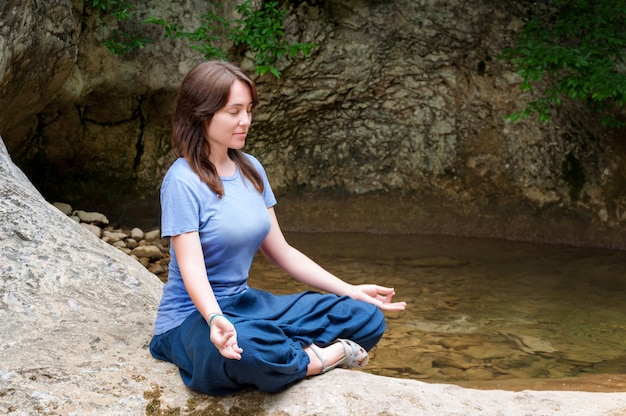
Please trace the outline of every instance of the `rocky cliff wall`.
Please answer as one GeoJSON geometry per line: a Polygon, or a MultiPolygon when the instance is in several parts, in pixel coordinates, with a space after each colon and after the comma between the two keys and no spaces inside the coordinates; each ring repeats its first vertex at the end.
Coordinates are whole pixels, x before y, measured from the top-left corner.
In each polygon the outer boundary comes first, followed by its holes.
{"type": "MultiPolygon", "coordinates": [[[[605,131],[584,110],[569,102],[547,125],[532,120],[511,124],[503,119],[530,98],[519,91],[519,78],[497,55],[511,43],[527,18],[545,7],[524,1],[433,1],[395,0],[390,2],[330,0],[291,3],[286,25],[290,40],[320,44],[309,58],[280,62],[281,79],[266,75],[257,79],[262,99],[246,149],[264,162],[280,200],[278,208],[284,228],[306,230],[444,233],[625,248],[622,236],[626,222],[626,158],[625,132],[605,131]]],[[[181,40],[162,40],[159,28],[132,23],[154,15],[195,28],[206,2],[135,1],[137,19],[120,28],[155,40],[126,56],[116,56],[100,45],[115,28],[115,21],[105,26],[84,2],[8,1],[2,7],[2,32],[13,33],[2,45],[1,84],[13,86],[0,96],[1,106],[12,109],[0,119],[0,130],[13,157],[46,197],[105,213],[114,220],[145,226],[158,224],[158,185],[171,160],[169,141],[169,123],[175,91],[185,73],[203,58],[181,40]],[[40,25],[55,12],[55,25],[40,25]],[[37,60],[53,51],[55,59],[37,60]],[[30,85],[42,93],[30,94],[30,85]]],[[[251,61],[243,59],[240,64],[251,70],[251,61]]]]}

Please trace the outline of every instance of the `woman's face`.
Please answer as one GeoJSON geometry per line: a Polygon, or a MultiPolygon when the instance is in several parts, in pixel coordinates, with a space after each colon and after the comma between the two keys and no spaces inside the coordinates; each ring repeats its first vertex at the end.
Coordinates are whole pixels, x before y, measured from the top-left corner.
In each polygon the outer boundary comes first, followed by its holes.
{"type": "Polygon", "coordinates": [[[231,85],[229,99],[225,106],[214,114],[206,130],[207,139],[211,148],[211,152],[226,152],[229,148],[240,149],[245,145],[245,141],[252,119],[252,115],[251,111],[253,106],[251,93],[247,84],[241,81],[237,80],[231,85]]]}

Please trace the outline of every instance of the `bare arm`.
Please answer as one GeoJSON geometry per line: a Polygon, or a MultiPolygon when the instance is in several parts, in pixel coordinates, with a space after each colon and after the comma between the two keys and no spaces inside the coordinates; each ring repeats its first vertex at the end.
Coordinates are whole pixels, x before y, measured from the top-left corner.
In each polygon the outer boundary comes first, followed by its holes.
{"type": "Polygon", "coordinates": [[[315,288],[342,296],[346,295],[359,300],[374,304],[384,310],[391,311],[404,310],[406,306],[405,302],[390,302],[395,293],[393,288],[388,288],[376,285],[352,285],[331,274],[297,249],[288,244],[281,230],[273,208],[268,209],[271,221],[271,230],[261,246],[261,250],[269,262],[281,268],[295,279],[315,288]]]}
{"type": "Polygon", "coordinates": [[[223,317],[217,316],[211,321],[211,317],[216,314],[221,314],[221,310],[208,279],[198,232],[190,232],[172,237],[172,242],[185,287],[196,307],[207,323],[211,323],[211,340],[225,358],[240,359],[242,350],[237,346],[237,334],[231,322],[223,317]]]}

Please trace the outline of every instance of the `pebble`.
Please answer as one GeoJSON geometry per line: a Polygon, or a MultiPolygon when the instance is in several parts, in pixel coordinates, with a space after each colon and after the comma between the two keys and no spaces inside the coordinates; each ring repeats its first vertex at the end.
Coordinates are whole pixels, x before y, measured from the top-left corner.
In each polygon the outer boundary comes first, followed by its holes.
{"type": "Polygon", "coordinates": [[[169,261],[169,239],[160,239],[160,229],[156,229],[145,231],[137,227],[131,229],[117,228],[112,227],[106,215],[96,212],[88,212],[81,210],[74,210],[68,203],[56,202],[52,204],[64,214],[105,242],[134,258],[163,282],[167,280],[169,261]]]}
{"type": "Polygon", "coordinates": [[[101,226],[105,226],[109,224],[109,220],[104,214],[96,212],[88,212],[81,210],[75,210],[72,214],[80,219],[81,223],[89,223],[101,226]]]}

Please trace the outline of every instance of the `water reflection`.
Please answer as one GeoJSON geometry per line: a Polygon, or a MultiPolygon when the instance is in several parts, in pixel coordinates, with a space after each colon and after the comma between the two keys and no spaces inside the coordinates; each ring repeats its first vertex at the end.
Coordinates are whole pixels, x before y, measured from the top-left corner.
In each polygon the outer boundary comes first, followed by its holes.
{"type": "MultiPolygon", "coordinates": [[[[406,312],[388,314],[388,331],[373,353],[367,371],[375,374],[457,384],[466,381],[576,377],[586,374],[626,374],[626,252],[557,246],[524,244],[502,241],[409,235],[329,234],[286,233],[288,240],[332,272],[353,283],[374,282],[395,287],[398,299],[410,303],[406,312]]],[[[259,256],[251,272],[250,285],[279,293],[290,293],[304,288],[269,265],[259,256]]]]}

